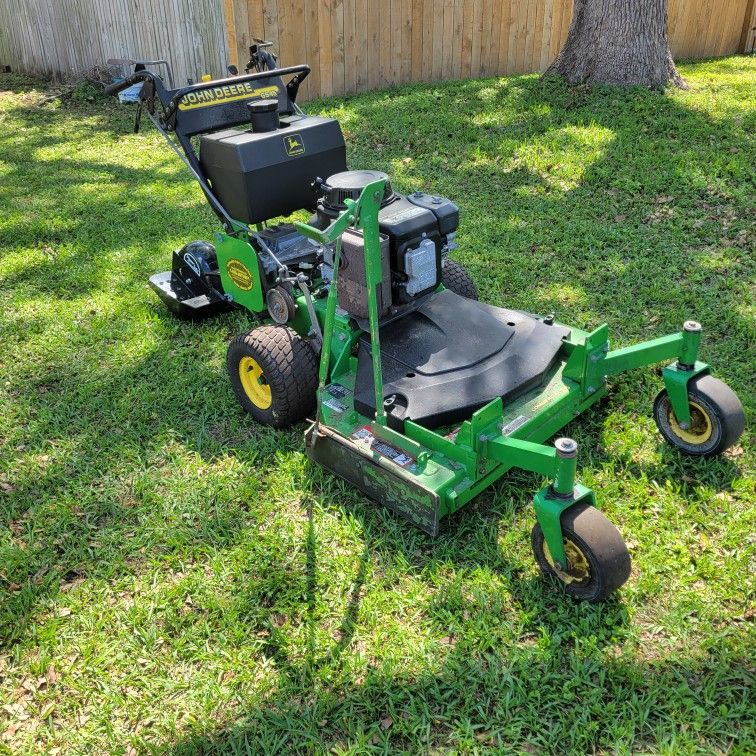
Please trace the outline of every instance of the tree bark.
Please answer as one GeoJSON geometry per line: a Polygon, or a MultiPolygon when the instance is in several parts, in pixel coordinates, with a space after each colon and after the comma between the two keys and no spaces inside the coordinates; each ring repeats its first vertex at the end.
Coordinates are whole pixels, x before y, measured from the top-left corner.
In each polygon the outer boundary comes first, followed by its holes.
{"type": "Polygon", "coordinates": [[[545,74],[562,76],[569,84],[606,84],[622,86],[639,85],[661,89],[669,83],[682,88],[688,87],[675,68],[669,47],[667,33],[667,0],[574,0],[573,16],[565,44],[545,74]]]}

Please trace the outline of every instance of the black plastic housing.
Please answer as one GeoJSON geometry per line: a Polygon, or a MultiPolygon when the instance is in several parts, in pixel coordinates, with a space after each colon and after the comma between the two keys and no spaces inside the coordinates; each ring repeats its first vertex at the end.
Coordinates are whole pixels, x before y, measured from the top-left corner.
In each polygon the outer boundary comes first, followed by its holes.
{"type": "Polygon", "coordinates": [[[406,196],[408,201],[418,206],[429,210],[434,213],[438,222],[439,232],[444,236],[457,230],[459,222],[459,209],[457,205],[446,198],[421,192],[416,192],[406,196]]]}
{"type": "Polygon", "coordinates": [[[430,211],[411,202],[405,197],[397,195],[395,200],[379,210],[379,229],[389,237],[391,244],[391,264],[394,271],[405,272],[404,253],[409,248],[417,246],[424,236],[430,238],[436,243],[438,255],[438,269],[440,277],[441,263],[441,240],[435,215],[430,211]]]}
{"type": "MultiPolygon", "coordinates": [[[[406,419],[428,428],[435,428],[469,419],[471,414],[498,396],[507,402],[542,384],[547,374],[558,358],[569,329],[556,325],[547,325],[529,314],[495,307],[463,297],[447,289],[427,297],[417,310],[382,327],[380,333],[381,364],[385,407],[389,426],[403,433],[406,419]]],[[[369,334],[363,334],[359,340],[354,409],[370,418],[375,415],[375,397],[371,348],[369,334]]]]}
{"type": "Polygon", "coordinates": [[[214,192],[234,219],[251,224],[286,215],[300,209],[314,209],[316,203],[311,184],[318,176],[329,175],[346,169],[346,153],[344,140],[338,120],[314,116],[293,116],[281,119],[280,129],[256,134],[249,130],[229,129],[203,135],[200,139],[200,163],[204,173],[209,179],[214,192]]]}

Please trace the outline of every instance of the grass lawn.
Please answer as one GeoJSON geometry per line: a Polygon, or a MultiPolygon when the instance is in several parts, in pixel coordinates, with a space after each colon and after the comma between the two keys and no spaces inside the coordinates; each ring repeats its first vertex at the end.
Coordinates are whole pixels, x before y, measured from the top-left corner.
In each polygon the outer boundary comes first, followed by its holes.
{"type": "MultiPolygon", "coordinates": [[[[224,365],[227,341],[250,324],[240,312],[195,325],[173,321],[146,285],[149,274],[169,267],[171,250],[218,227],[199,190],[153,128],[131,134],[132,109],[101,98],[45,102],[45,84],[4,75],[0,85],[0,752],[82,753],[458,752],[584,753],[589,752],[754,753],[755,446],[750,436],[719,461],[693,461],[662,445],[650,409],[662,381],[652,368],[615,378],[609,399],[565,429],[581,446],[579,474],[631,546],[634,573],[615,599],[597,606],[574,603],[538,573],[528,543],[538,476],[513,473],[454,516],[433,541],[305,461],[301,427],[280,433],[252,424],[232,396],[224,365]]],[[[309,110],[338,116],[347,135],[350,166],[385,169],[401,191],[426,189],[452,197],[461,207],[458,259],[469,267],[486,302],[546,313],[585,329],[607,321],[616,347],[671,332],[692,316],[704,326],[703,356],[739,393],[749,416],[755,407],[754,177],[756,162],[756,59],[736,58],[681,66],[691,90],[665,92],[572,89],[531,76],[412,87],[311,104],[309,110]]]]}

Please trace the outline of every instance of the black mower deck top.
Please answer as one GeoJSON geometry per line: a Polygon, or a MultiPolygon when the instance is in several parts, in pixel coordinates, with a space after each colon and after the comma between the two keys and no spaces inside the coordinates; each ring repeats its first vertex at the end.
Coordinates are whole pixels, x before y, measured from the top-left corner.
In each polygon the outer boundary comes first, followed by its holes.
{"type": "MultiPolygon", "coordinates": [[[[385,408],[391,425],[399,430],[407,419],[431,429],[461,421],[498,396],[507,401],[539,385],[557,358],[564,338],[569,337],[569,329],[556,325],[548,325],[535,317],[521,312],[499,308],[465,298],[448,289],[431,296],[421,307],[405,317],[390,323],[380,329],[381,360],[384,379],[385,408]]],[[[369,334],[364,334],[359,341],[357,377],[355,391],[355,409],[370,418],[375,412],[375,398],[369,334]]]]}

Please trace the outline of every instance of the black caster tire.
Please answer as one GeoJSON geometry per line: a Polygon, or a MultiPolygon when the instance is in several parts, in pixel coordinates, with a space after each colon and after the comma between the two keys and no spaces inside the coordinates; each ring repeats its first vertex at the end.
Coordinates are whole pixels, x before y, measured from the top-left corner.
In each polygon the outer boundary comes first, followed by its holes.
{"type": "Polygon", "coordinates": [[[653,411],[655,422],[661,434],[668,443],[687,455],[701,457],[711,457],[720,454],[737,442],[745,428],[745,415],[741,402],[733,390],[725,383],[709,375],[704,375],[692,379],[688,385],[689,404],[692,418],[691,427],[687,429],[681,428],[674,415],[666,389],[662,390],[655,399],[653,411]]]}
{"type": "Polygon", "coordinates": [[[289,426],[305,418],[315,407],[318,369],[318,360],[309,343],[288,326],[262,326],[240,335],[230,343],[227,355],[227,367],[232,386],[241,406],[259,422],[277,428],[289,426]]]}
{"type": "Polygon", "coordinates": [[[460,296],[474,300],[478,300],[478,294],[476,286],[472,278],[467,270],[462,265],[451,259],[446,259],[445,263],[442,270],[442,282],[445,288],[449,289],[460,296]]]}
{"type": "Polygon", "coordinates": [[[564,512],[561,517],[561,522],[568,563],[566,571],[557,569],[551,556],[540,526],[536,524],[531,531],[531,544],[538,566],[544,574],[556,577],[562,584],[567,594],[574,598],[594,603],[604,600],[626,582],[630,574],[631,560],[625,543],[617,528],[597,509],[588,503],[579,503],[564,512]]]}

